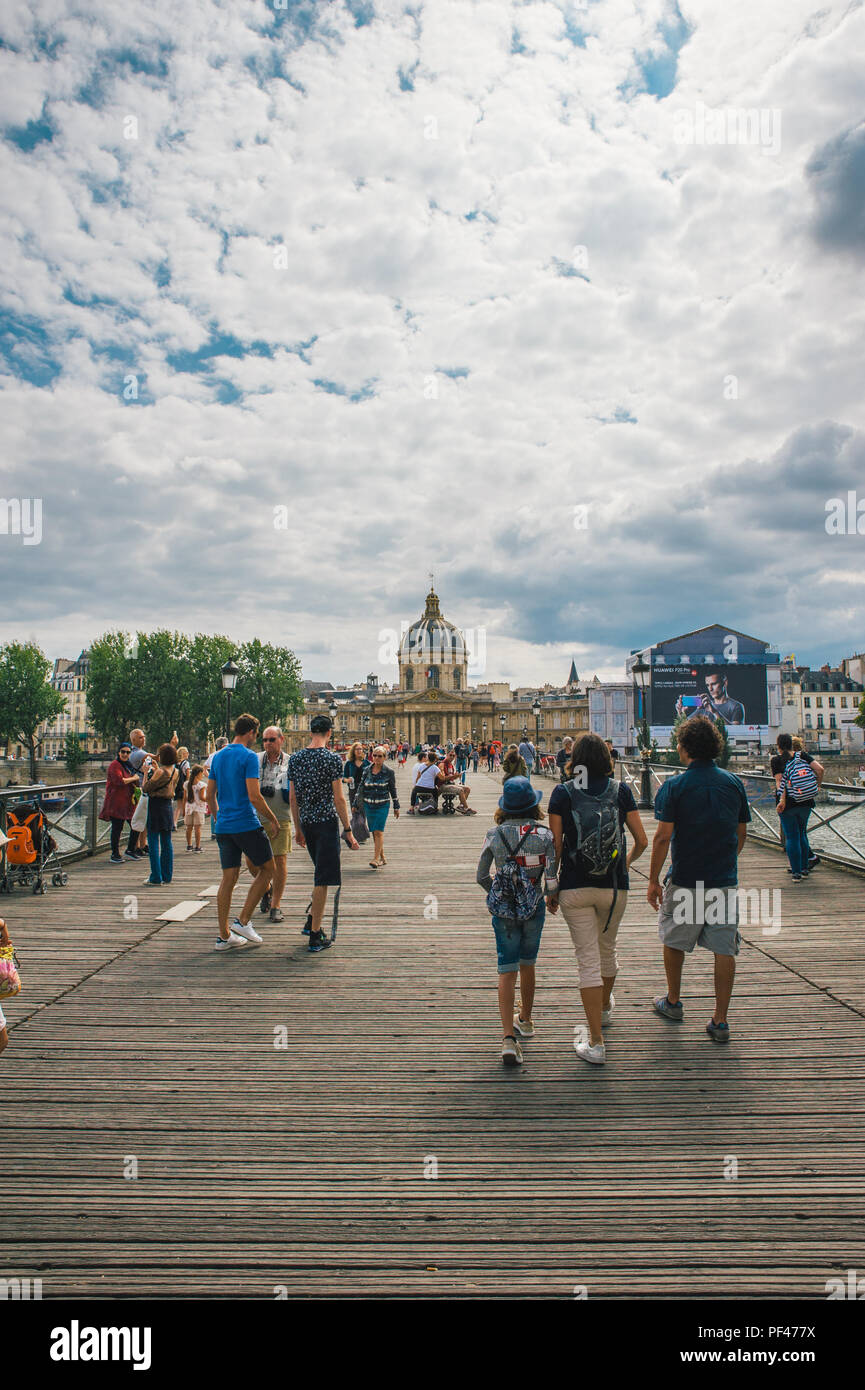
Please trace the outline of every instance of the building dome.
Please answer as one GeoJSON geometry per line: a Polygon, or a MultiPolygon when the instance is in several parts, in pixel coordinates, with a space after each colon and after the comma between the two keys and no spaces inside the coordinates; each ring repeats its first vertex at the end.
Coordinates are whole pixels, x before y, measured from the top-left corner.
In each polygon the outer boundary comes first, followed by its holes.
{"type": "Polygon", "coordinates": [[[462,666],[466,660],[465,640],[461,631],[441,615],[438,596],[432,587],[426,597],[425,610],[423,616],[409,627],[402,638],[399,657],[400,665],[406,664],[427,666],[442,665],[462,666]]]}

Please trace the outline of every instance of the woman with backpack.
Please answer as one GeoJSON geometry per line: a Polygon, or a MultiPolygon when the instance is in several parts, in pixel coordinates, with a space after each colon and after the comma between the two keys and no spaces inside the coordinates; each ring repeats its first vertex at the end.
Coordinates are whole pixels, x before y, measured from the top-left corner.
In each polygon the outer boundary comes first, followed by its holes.
{"type": "Polygon", "coordinates": [[[603,1027],[610,1022],[615,1002],[612,991],[617,972],[616,935],[627,904],[630,865],[646,850],[648,838],[628,784],[615,782],[609,748],[598,735],[587,733],[576,741],[566,770],[567,780],[552,791],[549,804],[550,828],[554,839],[558,866],[558,901],[570,932],[578,964],[580,991],[588,1027],[575,1026],[574,1046],[578,1056],[591,1064],[605,1063],[603,1027]],[[634,843],[626,859],[624,830],[627,825],[634,843]]]}
{"type": "MultiPolygon", "coordinates": [[[[813,760],[803,751],[794,750],[791,735],[780,734],[777,739],[778,755],[771,760],[771,769],[775,776],[777,808],[784,835],[784,843],[794,884],[809,876],[812,864],[818,862],[817,856],[812,856],[807,834],[808,819],[815,804],[821,778],[816,771],[813,760]]],[[[817,763],[816,767],[823,771],[822,764],[817,763]]]]}
{"type": "Polygon", "coordinates": [[[495,935],[498,963],[498,1001],[503,1030],[502,1063],[510,1067],[523,1063],[522,1049],[516,1035],[529,1039],[535,1035],[532,1011],[535,989],[535,966],[548,903],[551,911],[556,912],[555,844],[549,829],[539,823],[545,816],[539,805],[543,792],[535,792],[526,777],[512,777],[505,783],[495,816],[495,827],[487,832],[477,870],[477,882],[485,889],[495,935]],[[520,976],[520,1010],[514,1013],[517,970],[520,976]],[[495,863],[495,879],[490,872],[495,863]]]}

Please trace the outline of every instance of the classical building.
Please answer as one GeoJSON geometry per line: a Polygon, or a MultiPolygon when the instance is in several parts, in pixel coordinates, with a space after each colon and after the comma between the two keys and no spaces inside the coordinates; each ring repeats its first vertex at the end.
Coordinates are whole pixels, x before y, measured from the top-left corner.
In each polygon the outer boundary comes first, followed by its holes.
{"type": "Polygon", "coordinates": [[[563,687],[521,688],[512,691],[506,682],[469,685],[469,657],[463,632],[442,615],[438,596],[432,587],[427,595],[423,614],[403,634],[398,655],[399,678],[393,687],[381,686],[373,674],[363,684],[349,689],[318,682],[305,683],[305,714],[288,719],[287,744],[292,750],[306,743],[309,719],[324,709],[335,708],[336,742],[341,745],[359,739],[406,741],[412,746],[423,742],[445,744],[462,736],[481,742],[494,739],[517,743],[526,731],[543,752],[555,752],[567,734],[575,735],[588,728],[588,685],[580,682],[573,662],[568,682],[563,687]]]}
{"type": "Polygon", "coordinates": [[[63,757],[65,737],[70,731],[76,734],[85,753],[90,754],[102,750],[103,744],[89,724],[86,697],[87,674],[89,666],[89,655],[85,649],[75,660],[60,658],[56,659],[50,681],[53,688],[64,696],[65,709],[51,720],[40,725],[37,735],[39,756],[63,757]]]}

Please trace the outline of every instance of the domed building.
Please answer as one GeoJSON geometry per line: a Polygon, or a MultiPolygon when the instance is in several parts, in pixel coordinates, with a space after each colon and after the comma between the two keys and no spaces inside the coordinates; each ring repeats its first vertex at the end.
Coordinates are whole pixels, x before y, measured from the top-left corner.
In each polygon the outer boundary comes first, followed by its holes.
{"type": "Polygon", "coordinates": [[[305,681],[306,715],[293,717],[285,735],[290,751],[308,742],[308,718],[326,708],[335,720],[334,746],[343,748],[356,739],[368,741],[446,744],[464,736],[479,743],[491,741],[518,742],[526,732],[544,753],[556,752],[567,732],[574,735],[588,727],[588,686],[579,679],[573,662],[568,682],[561,687],[511,689],[507,682],[488,682],[483,679],[481,653],[473,650],[463,631],[442,615],[439,598],[432,584],[426,596],[424,611],[402,634],[397,652],[398,680],[394,686],[381,688],[374,673],[358,686],[334,688],[329,682],[305,681]],[[469,686],[470,666],[473,676],[481,675],[476,684],[469,686]]]}
{"type": "Polygon", "coordinates": [[[399,688],[406,693],[429,689],[448,691],[467,691],[468,669],[466,645],[462,632],[441,615],[439,599],[432,587],[426,597],[426,604],[423,616],[410,626],[403,636],[399,652],[399,688]]]}

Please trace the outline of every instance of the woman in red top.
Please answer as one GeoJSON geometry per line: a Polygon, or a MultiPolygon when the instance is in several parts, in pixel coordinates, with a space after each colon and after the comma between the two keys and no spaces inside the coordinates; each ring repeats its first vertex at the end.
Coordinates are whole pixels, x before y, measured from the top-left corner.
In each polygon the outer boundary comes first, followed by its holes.
{"type": "MultiPolygon", "coordinates": [[[[123,863],[120,853],[120,840],[124,823],[131,820],[134,810],[132,790],[138,783],[138,777],[129,764],[130,745],[127,741],[119,746],[117,756],[108,767],[105,795],[100,818],[111,822],[111,863],[123,863]]],[[[126,852],[126,858],[134,859],[138,856],[131,853],[131,843],[126,852]]]]}

